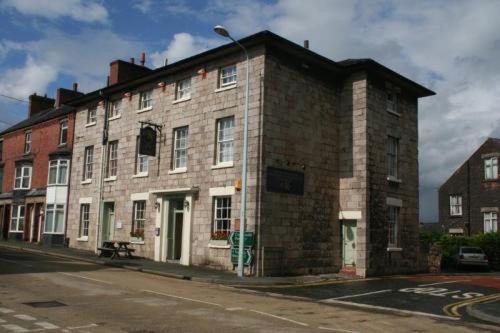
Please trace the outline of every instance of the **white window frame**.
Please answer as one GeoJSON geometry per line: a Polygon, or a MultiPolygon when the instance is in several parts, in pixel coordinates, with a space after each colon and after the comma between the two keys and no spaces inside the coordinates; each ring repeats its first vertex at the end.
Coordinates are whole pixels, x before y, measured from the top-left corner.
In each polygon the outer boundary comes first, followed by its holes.
{"type": "Polygon", "coordinates": [[[62,119],[60,123],[60,136],[59,145],[62,146],[67,144],[68,138],[68,119],[62,119]]]}
{"type": "Polygon", "coordinates": [[[25,212],[25,206],[23,205],[12,205],[11,210],[11,218],[9,226],[9,232],[16,233],[22,233],[24,232],[25,212]],[[12,227],[15,226],[15,228],[12,227]],[[15,213],[16,215],[13,214],[15,213]]]}
{"type": "Polygon", "coordinates": [[[137,111],[141,111],[150,110],[153,106],[153,91],[152,89],[150,90],[145,90],[140,92],[139,99],[139,110],[137,111]]]}
{"type": "Polygon", "coordinates": [[[32,133],[31,131],[27,131],[26,133],[25,131],[25,138],[24,153],[27,154],[31,152],[32,150],[32,133]]]}
{"type": "Polygon", "coordinates": [[[497,232],[498,230],[498,214],[499,213],[491,211],[493,212],[485,212],[483,213],[484,233],[493,232],[497,232]]]}
{"type": "Polygon", "coordinates": [[[15,171],[14,189],[17,190],[22,190],[29,189],[31,188],[32,166],[30,165],[19,165],[21,166],[16,166],[15,171]],[[28,186],[23,186],[25,179],[28,179],[28,186]],[[28,175],[25,175],[25,174],[27,170],[28,175]],[[17,184],[19,181],[19,185],[17,184]],[[20,171],[20,173],[17,172],[20,171]]]}
{"type": "Polygon", "coordinates": [[[183,170],[187,169],[188,157],[187,153],[188,151],[188,141],[189,131],[188,126],[185,126],[174,129],[173,155],[173,170],[183,170]]]}
{"type": "Polygon", "coordinates": [[[400,207],[396,206],[388,205],[387,207],[388,211],[387,214],[388,232],[387,237],[388,235],[388,248],[396,248],[398,245],[398,238],[400,218],[400,207]]]}
{"type": "Polygon", "coordinates": [[[386,108],[387,112],[392,113],[398,115],[400,115],[398,104],[398,95],[395,90],[391,89],[390,89],[386,91],[386,108]]]}
{"type": "Polygon", "coordinates": [[[84,150],[84,156],[83,177],[83,181],[90,180],[92,179],[93,173],[94,153],[94,146],[86,146],[84,150]]]}
{"type": "Polygon", "coordinates": [[[118,164],[118,140],[114,140],[116,141],[111,141],[108,143],[107,152],[106,177],[109,178],[115,177],[117,176],[118,164]]]}
{"type": "Polygon", "coordinates": [[[97,107],[95,106],[91,106],[93,107],[89,107],[87,111],[87,125],[94,124],[96,123],[97,117],[97,107]]]}
{"type": "Polygon", "coordinates": [[[68,183],[69,161],[68,159],[58,159],[56,160],[50,160],[49,163],[48,181],[47,183],[49,186],[54,185],[67,185],[68,183]],[[60,182],[61,173],[61,169],[64,169],[64,165],[66,168],[64,182],[60,182]],[[55,168],[55,182],[51,182],[51,173],[55,168]]]}
{"type": "Polygon", "coordinates": [[[219,87],[221,88],[236,85],[237,83],[237,68],[236,64],[232,64],[232,65],[221,67],[219,73],[219,87]]]}
{"type": "Polygon", "coordinates": [[[450,195],[450,216],[462,216],[462,196],[457,194],[455,195],[450,195]]]}
{"type": "Polygon", "coordinates": [[[498,159],[499,158],[495,157],[484,158],[484,174],[485,180],[494,180],[498,178],[498,159]]]}
{"type": "Polygon", "coordinates": [[[234,136],[235,122],[234,115],[230,117],[222,118],[217,120],[217,126],[216,163],[217,165],[232,164],[234,159],[234,136]],[[224,133],[226,131],[230,131],[226,138],[224,133]],[[231,124],[231,127],[225,126],[226,122],[231,124]],[[224,153],[227,148],[231,152],[224,153]]]}
{"type": "Polygon", "coordinates": [[[176,99],[177,101],[181,100],[185,100],[191,98],[191,77],[190,77],[178,81],[176,85],[176,99]]]}
{"type": "Polygon", "coordinates": [[[90,204],[88,203],[82,203],[80,206],[80,215],[79,234],[79,238],[82,239],[83,238],[88,239],[89,234],[90,214],[90,204]]]}
{"type": "Polygon", "coordinates": [[[117,99],[111,102],[110,114],[108,116],[108,120],[111,120],[119,118],[121,116],[122,100],[123,99],[117,99]]]}
{"type": "Polygon", "coordinates": [[[399,139],[392,136],[388,136],[387,149],[387,172],[389,179],[397,180],[399,176],[399,170],[398,166],[399,160],[399,139]]]}
{"type": "Polygon", "coordinates": [[[213,228],[213,232],[230,232],[232,219],[231,220],[232,202],[232,196],[218,196],[214,198],[214,205],[213,228]],[[226,212],[226,216],[224,218],[224,211],[226,212]],[[226,228],[223,227],[226,223],[226,228]],[[220,215],[217,214],[220,212],[220,215]]]}
{"type": "Polygon", "coordinates": [[[65,224],[65,217],[66,211],[65,209],[66,205],[62,204],[46,204],[45,214],[44,229],[44,234],[64,234],[65,224]],[[55,231],[55,225],[56,217],[61,216],[56,213],[62,213],[62,218],[61,224],[60,231],[55,231]],[[48,230],[47,225],[51,222],[51,230],[48,230]],[[49,215],[50,216],[53,216],[51,221],[49,215]]]}
{"type": "Polygon", "coordinates": [[[138,201],[133,201],[133,215],[132,228],[132,232],[137,232],[135,231],[142,230],[143,233],[144,232],[146,219],[146,200],[136,200],[138,201]]]}
{"type": "Polygon", "coordinates": [[[142,155],[139,153],[140,147],[140,136],[137,136],[136,143],[136,150],[135,171],[135,175],[138,176],[144,176],[148,175],[149,163],[149,156],[147,155],[142,155]]]}

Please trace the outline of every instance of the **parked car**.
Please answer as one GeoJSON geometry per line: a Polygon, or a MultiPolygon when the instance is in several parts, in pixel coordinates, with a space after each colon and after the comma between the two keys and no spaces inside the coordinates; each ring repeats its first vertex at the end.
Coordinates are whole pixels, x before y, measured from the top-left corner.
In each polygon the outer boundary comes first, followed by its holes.
{"type": "Polygon", "coordinates": [[[455,259],[456,267],[458,268],[462,266],[478,266],[487,268],[489,266],[488,257],[480,247],[464,246],[460,246],[459,250],[457,255],[455,255],[455,259]]]}

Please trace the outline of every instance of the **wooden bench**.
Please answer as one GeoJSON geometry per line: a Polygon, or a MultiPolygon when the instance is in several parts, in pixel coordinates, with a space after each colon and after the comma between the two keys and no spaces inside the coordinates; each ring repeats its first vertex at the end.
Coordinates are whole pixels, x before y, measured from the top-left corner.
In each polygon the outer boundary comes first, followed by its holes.
{"type": "Polygon", "coordinates": [[[98,247],[98,249],[100,252],[99,257],[101,257],[105,254],[111,254],[111,259],[116,258],[114,257],[118,256],[117,248],[103,247],[98,247]]]}

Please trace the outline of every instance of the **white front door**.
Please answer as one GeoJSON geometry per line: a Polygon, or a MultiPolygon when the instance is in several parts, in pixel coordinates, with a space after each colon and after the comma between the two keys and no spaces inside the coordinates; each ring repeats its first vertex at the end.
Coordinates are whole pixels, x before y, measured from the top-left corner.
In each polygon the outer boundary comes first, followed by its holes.
{"type": "Polygon", "coordinates": [[[356,266],[356,220],[344,220],[340,223],[342,223],[342,234],[343,256],[343,266],[356,266]]]}

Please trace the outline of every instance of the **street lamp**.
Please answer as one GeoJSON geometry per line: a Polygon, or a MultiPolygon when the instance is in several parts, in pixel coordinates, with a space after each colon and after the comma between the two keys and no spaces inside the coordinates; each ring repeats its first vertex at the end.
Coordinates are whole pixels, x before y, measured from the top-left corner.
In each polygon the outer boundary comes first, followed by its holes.
{"type": "Polygon", "coordinates": [[[244,237],[246,217],[246,206],[247,184],[247,170],[248,148],[248,120],[249,98],[249,56],[246,48],[233,38],[229,33],[226,28],[220,25],[214,26],[214,31],[221,36],[231,39],[235,43],[243,50],[246,58],[246,81],[245,100],[244,123],[243,157],[242,174],[242,183],[240,209],[240,236],[239,243],[238,264],[237,273],[239,277],[243,277],[244,269],[243,259],[244,257],[244,237]]]}

